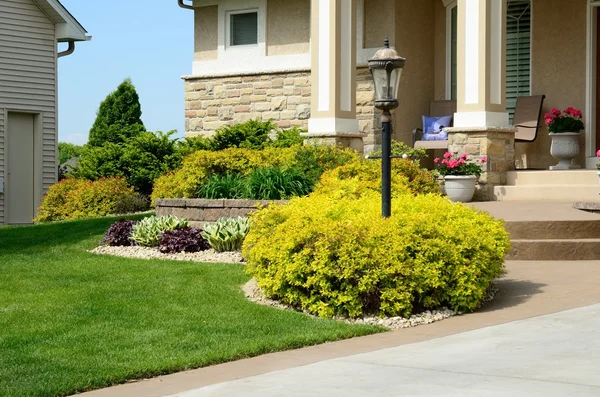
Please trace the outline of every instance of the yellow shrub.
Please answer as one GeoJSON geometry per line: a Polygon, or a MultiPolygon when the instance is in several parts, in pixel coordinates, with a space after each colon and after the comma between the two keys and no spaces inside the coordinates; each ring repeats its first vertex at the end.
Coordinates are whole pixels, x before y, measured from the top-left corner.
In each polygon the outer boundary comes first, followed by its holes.
{"type": "MultiPolygon", "coordinates": [[[[503,259],[510,247],[508,235],[502,223],[483,213],[433,194],[425,195],[399,194],[392,200],[392,218],[382,219],[380,213],[380,194],[368,188],[362,195],[351,195],[317,192],[307,197],[293,199],[287,206],[271,206],[252,215],[250,232],[244,243],[243,254],[248,261],[247,272],[256,278],[267,295],[320,316],[347,315],[353,317],[374,313],[383,316],[408,316],[416,311],[447,306],[454,310],[468,312],[480,307],[492,280],[503,273],[503,259]]],[[[355,178],[349,178],[343,183],[362,183],[355,178]]]]}

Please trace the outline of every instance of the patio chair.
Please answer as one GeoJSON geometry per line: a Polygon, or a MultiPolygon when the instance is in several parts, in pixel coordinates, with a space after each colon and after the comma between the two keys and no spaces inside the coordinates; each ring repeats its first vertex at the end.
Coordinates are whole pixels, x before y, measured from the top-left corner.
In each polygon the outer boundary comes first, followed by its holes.
{"type": "Polygon", "coordinates": [[[539,121],[542,112],[542,108],[545,97],[545,95],[538,95],[534,96],[526,96],[518,97],[515,109],[513,124],[518,130],[515,134],[515,142],[531,142],[535,141],[540,126],[539,121]]]}
{"type": "MultiPolygon", "coordinates": [[[[429,117],[441,117],[453,115],[456,113],[457,103],[453,100],[435,100],[430,102],[429,117]]],[[[422,140],[423,131],[420,127],[413,130],[413,148],[438,149],[447,149],[448,145],[448,140],[422,140]]],[[[450,125],[446,127],[452,126],[450,125]]]]}

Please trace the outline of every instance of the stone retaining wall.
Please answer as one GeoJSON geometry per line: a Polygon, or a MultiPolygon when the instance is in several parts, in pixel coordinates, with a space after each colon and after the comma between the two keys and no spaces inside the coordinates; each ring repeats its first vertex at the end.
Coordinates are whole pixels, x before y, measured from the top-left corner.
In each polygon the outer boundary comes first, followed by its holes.
{"type": "Polygon", "coordinates": [[[159,216],[173,215],[179,217],[188,219],[192,226],[201,226],[206,222],[213,222],[223,217],[227,218],[241,216],[247,216],[259,206],[267,206],[271,204],[283,205],[289,202],[284,200],[279,201],[257,200],[226,200],[220,199],[216,200],[198,199],[160,199],[156,201],[156,215],[159,216]]]}
{"type": "MultiPolygon", "coordinates": [[[[251,119],[267,120],[272,119],[279,128],[299,127],[306,130],[311,113],[311,73],[307,72],[298,72],[220,77],[185,77],[185,98],[186,136],[209,136],[222,126],[242,123],[251,119]]],[[[367,68],[357,68],[357,115],[360,131],[365,134],[364,147],[366,152],[373,151],[380,142],[380,132],[381,125],[380,112],[374,108],[374,93],[371,75],[367,68]]]]}

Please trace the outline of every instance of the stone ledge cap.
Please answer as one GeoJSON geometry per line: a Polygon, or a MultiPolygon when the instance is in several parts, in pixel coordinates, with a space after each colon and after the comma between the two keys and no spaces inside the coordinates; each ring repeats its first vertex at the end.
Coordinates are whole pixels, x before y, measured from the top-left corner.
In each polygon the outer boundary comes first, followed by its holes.
{"type": "Polygon", "coordinates": [[[519,129],[515,127],[501,127],[483,126],[481,127],[448,127],[444,129],[446,131],[450,133],[465,133],[486,132],[510,133],[516,133],[519,129]]]}
{"type": "Polygon", "coordinates": [[[317,132],[310,132],[308,133],[301,133],[301,137],[306,138],[337,138],[335,137],[342,138],[364,138],[369,135],[361,132],[325,132],[321,133],[317,132]]]}

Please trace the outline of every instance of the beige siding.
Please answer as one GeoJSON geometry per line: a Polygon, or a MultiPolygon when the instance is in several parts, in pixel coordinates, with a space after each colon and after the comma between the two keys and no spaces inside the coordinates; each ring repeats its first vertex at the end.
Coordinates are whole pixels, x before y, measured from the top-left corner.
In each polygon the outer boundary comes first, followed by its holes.
{"type": "Polygon", "coordinates": [[[216,60],[218,57],[218,5],[195,8],[194,12],[195,18],[195,60],[200,61],[216,60]]]}
{"type": "MultiPolygon", "coordinates": [[[[0,5],[0,175],[4,175],[6,154],[4,148],[6,109],[16,111],[38,112],[42,114],[42,182],[44,191],[56,181],[57,134],[56,101],[56,54],[55,25],[34,4],[31,0],[1,0],[0,5]]],[[[0,224],[4,224],[4,197],[0,193],[0,224]]]]}

